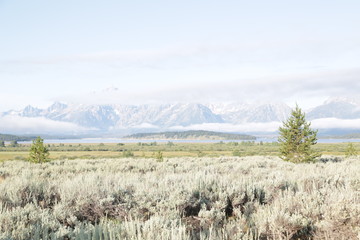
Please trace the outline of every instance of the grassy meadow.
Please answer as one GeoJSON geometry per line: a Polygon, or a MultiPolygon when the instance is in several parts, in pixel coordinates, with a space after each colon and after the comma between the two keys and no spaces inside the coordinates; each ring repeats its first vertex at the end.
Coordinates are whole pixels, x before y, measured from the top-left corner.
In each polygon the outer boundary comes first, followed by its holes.
{"type": "Polygon", "coordinates": [[[348,144],[316,144],[316,150],[331,156],[324,156],[320,162],[309,164],[295,164],[283,161],[277,157],[277,144],[233,143],[220,143],[110,144],[63,144],[49,145],[52,161],[44,164],[32,164],[22,160],[27,158],[29,146],[8,147],[1,150],[0,177],[0,239],[168,239],[354,239],[360,238],[360,159],[356,157],[348,158],[343,157],[348,144]],[[134,156],[127,156],[130,152],[134,156]]]}
{"type": "MultiPolygon", "coordinates": [[[[80,144],[76,143],[70,144],[46,144],[50,152],[50,156],[51,160],[76,159],[119,158],[124,157],[129,157],[129,153],[132,157],[151,158],[156,158],[157,153],[160,151],[163,157],[169,158],[176,157],[209,157],[232,156],[252,156],[256,155],[265,156],[279,156],[277,143],[256,143],[252,141],[236,142],[224,142],[220,141],[216,143],[174,143],[170,141],[166,143],[159,143],[155,142],[147,143],[98,143],[94,144],[92,143],[80,144]]],[[[10,146],[0,147],[0,161],[9,160],[26,160],[29,154],[30,144],[21,144],[15,147],[10,146]]],[[[345,155],[348,143],[319,143],[314,146],[315,151],[322,153],[324,155],[345,155]]],[[[352,143],[356,149],[360,149],[360,143],[352,143]]]]}

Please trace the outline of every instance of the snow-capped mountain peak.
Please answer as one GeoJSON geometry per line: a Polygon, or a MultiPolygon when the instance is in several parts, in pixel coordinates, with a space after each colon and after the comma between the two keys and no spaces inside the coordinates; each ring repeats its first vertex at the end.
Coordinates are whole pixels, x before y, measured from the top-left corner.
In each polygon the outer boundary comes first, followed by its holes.
{"type": "MultiPolygon", "coordinates": [[[[90,105],[86,104],[68,104],[56,102],[44,110],[30,105],[19,111],[10,111],[0,114],[0,118],[10,117],[42,118],[51,121],[73,124],[88,129],[96,129],[100,132],[105,133],[120,131],[135,128],[141,130],[141,128],[154,128],[161,130],[176,128],[180,129],[189,127],[206,125],[219,126],[226,124],[233,126],[252,123],[251,124],[281,123],[288,117],[291,111],[290,107],[283,103],[254,103],[250,104],[246,103],[215,103],[211,104],[189,103],[157,104],[128,105],[124,104],[94,104],[90,105]]],[[[347,119],[360,119],[360,105],[352,99],[344,98],[331,99],[307,112],[306,117],[310,120],[324,118],[347,119]]]]}

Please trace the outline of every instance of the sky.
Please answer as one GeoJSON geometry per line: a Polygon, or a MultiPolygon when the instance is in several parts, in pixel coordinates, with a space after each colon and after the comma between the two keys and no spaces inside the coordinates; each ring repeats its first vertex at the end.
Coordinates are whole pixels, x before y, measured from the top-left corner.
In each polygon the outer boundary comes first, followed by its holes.
{"type": "Polygon", "coordinates": [[[354,0],[283,1],[278,0],[270,1],[265,0],[249,1],[236,0],[214,1],[210,0],[182,1],[130,1],[108,0],[103,1],[83,0],[72,1],[18,0],[0,0],[0,112],[12,109],[20,109],[28,105],[47,107],[55,101],[85,103],[112,103],[137,104],[157,102],[190,102],[283,101],[292,106],[296,103],[306,108],[318,105],[330,97],[358,96],[360,88],[360,1],[354,0]]]}

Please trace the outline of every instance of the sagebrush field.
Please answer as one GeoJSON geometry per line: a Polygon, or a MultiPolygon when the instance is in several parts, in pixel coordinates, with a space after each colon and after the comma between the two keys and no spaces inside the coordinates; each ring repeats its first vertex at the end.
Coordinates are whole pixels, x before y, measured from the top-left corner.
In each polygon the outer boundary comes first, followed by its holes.
{"type": "Polygon", "coordinates": [[[119,158],[88,160],[58,160],[43,164],[32,164],[22,161],[6,161],[0,164],[0,239],[247,239],[356,239],[360,237],[360,159],[327,158],[331,161],[311,164],[296,164],[285,162],[274,156],[230,157],[188,157],[156,159],[152,158],[119,158]]]}

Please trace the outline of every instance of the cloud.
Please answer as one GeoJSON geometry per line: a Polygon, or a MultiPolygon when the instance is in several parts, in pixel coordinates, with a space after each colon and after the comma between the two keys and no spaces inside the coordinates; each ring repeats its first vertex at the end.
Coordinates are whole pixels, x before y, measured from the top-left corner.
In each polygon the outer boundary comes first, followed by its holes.
{"type": "MultiPolygon", "coordinates": [[[[270,133],[277,132],[279,128],[282,124],[281,122],[268,122],[264,123],[245,123],[241,124],[219,123],[212,123],[198,124],[187,126],[175,126],[170,128],[170,130],[178,131],[195,130],[202,130],[224,132],[251,133],[254,132],[266,132],[270,133]]],[[[326,118],[322,118],[311,121],[311,128],[316,129],[360,129],[360,119],[348,119],[326,118]]]]}
{"type": "Polygon", "coordinates": [[[68,55],[32,58],[26,58],[0,61],[0,64],[5,64],[9,70],[10,65],[16,65],[15,71],[20,71],[18,66],[25,65],[56,65],[60,66],[69,65],[79,65],[86,64],[105,65],[111,68],[134,68],[141,69],[145,68],[164,69],[186,69],[195,67],[199,68],[212,66],[214,68],[234,66],[242,72],[250,67],[256,73],[260,73],[266,70],[284,72],[294,68],[298,70],[305,68],[311,69],[329,66],[335,67],[341,65],[339,58],[343,62],[348,62],[347,65],[354,66],[352,63],[359,59],[358,56],[360,49],[356,41],[351,41],[344,45],[342,41],[329,40],[325,43],[319,40],[303,40],[286,40],[268,41],[260,40],[256,41],[230,42],[224,42],[216,44],[193,43],[186,45],[171,45],[158,48],[138,49],[131,49],[120,51],[102,51],[68,55]]]}
{"type": "MultiPolygon", "coordinates": [[[[329,42],[324,46],[319,42],[269,42],[263,41],[256,43],[240,43],[176,46],[148,49],[136,49],[123,51],[97,52],[78,55],[58,56],[34,59],[19,59],[12,61],[1,61],[0,65],[5,64],[2,71],[12,71],[17,74],[11,78],[5,74],[9,81],[21,79],[28,82],[36,82],[44,87],[39,91],[33,90],[33,95],[28,97],[35,99],[39,96],[47,95],[46,99],[65,102],[110,104],[115,103],[139,104],[146,103],[182,102],[186,101],[199,102],[248,101],[267,101],[271,100],[291,102],[298,102],[302,107],[302,102],[319,104],[327,98],[333,96],[340,96],[357,95],[360,91],[360,68],[356,66],[360,50],[352,44],[340,47],[340,43],[336,43],[337,48],[333,49],[329,42]],[[85,94],[81,92],[104,88],[111,85],[118,87],[118,91],[103,93],[99,90],[94,94],[85,94]],[[22,78],[17,77],[24,68],[34,72],[21,74],[22,78]],[[353,59],[345,57],[347,52],[352,52],[353,59]],[[54,84],[47,84],[50,78],[54,84]]],[[[15,91],[9,88],[5,91],[15,91]]]]}
{"type": "Polygon", "coordinates": [[[192,45],[190,46],[176,46],[147,49],[137,49],[121,51],[94,52],[83,54],[78,54],[59,56],[48,57],[32,59],[32,58],[25,59],[7,60],[0,61],[0,64],[3,64],[7,66],[16,65],[44,65],[81,64],[104,64],[113,68],[126,68],[130,67],[143,68],[174,68],[183,67],[190,64],[188,62],[200,62],[205,63],[215,62],[220,63],[217,61],[210,61],[209,56],[215,56],[233,54],[239,50],[239,46],[223,46],[215,45],[211,46],[199,45],[192,45]]]}
{"type": "Polygon", "coordinates": [[[96,130],[82,127],[72,123],[57,121],[52,120],[41,117],[32,118],[28,117],[15,116],[7,115],[9,116],[0,117],[0,126],[2,126],[1,133],[25,134],[59,134],[63,135],[70,134],[77,134],[84,133],[87,131],[96,130]]]}
{"type": "MultiPolygon", "coordinates": [[[[40,96],[33,96],[29,97],[26,93],[19,92],[13,93],[9,93],[5,92],[0,94],[0,100],[1,104],[0,108],[0,112],[4,111],[8,111],[11,109],[17,109],[24,108],[28,105],[30,104],[37,107],[41,108],[45,108],[49,106],[53,103],[53,101],[47,100],[42,99],[40,96]]],[[[29,88],[24,88],[27,89],[29,88]]]]}
{"type": "Polygon", "coordinates": [[[89,103],[94,104],[98,103],[107,104],[115,103],[132,104],[164,103],[177,102],[197,102],[201,103],[224,102],[282,101],[289,103],[293,103],[297,102],[302,106],[303,101],[308,105],[319,105],[325,100],[330,97],[337,96],[359,96],[360,86],[360,69],[351,69],[353,70],[327,71],[310,74],[295,74],[283,76],[277,76],[258,78],[240,79],[231,81],[200,83],[196,82],[189,84],[183,83],[173,83],[172,86],[167,85],[161,86],[150,86],[144,90],[128,87],[121,87],[84,94],[69,95],[60,97],[54,100],[61,101],[67,101],[79,103],[89,103]]]}
{"type": "Polygon", "coordinates": [[[323,118],[319,119],[316,119],[312,121],[311,122],[311,126],[312,128],[321,129],[359,129],[360,127],[360,119],[347,119],[329,118],[323,118]]]}
{"type": "Polygon", "coordinates": [[[135,129],[139,128],[137,129],[159,129],[159,126],[154,125],[149,123],[141,123],[141,124],[133,126],[131,128],[135,129]]]}
{"type": "Polygon", "coordinates": [[[187,126],[175,126],[170,128],[170,130],[180,131],[193,130],[205,130],[209,131],[226,132],[236,132],[240,133],[259,132],[276,132],[281,124],[280,122],[268,122],[266,123],[248,123],[240,124],[218,123],[212,123],[198,124],[187,126]]]}

